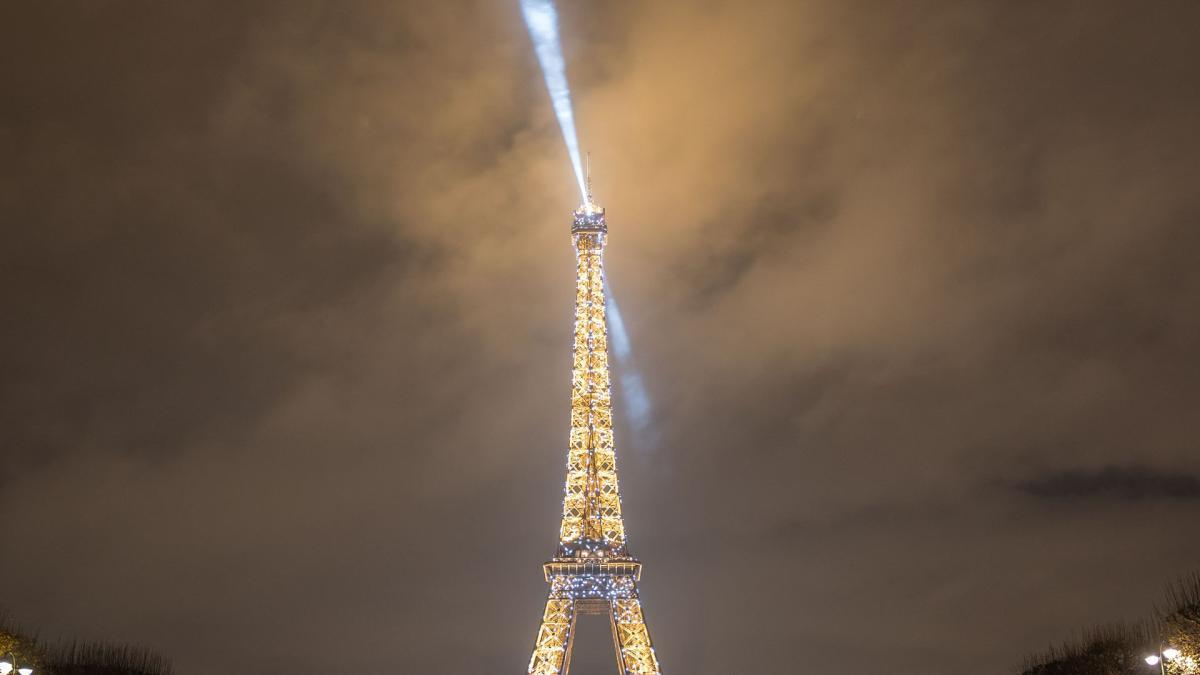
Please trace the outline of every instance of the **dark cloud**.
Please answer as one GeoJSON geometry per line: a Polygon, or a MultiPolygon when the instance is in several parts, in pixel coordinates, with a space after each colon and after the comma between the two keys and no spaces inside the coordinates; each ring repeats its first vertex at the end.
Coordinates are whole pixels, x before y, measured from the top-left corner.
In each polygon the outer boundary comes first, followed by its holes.
{"type": "MultiPolygon", "coordinates": [[[[1164,580],[1194,568],[1200,548],[1178,532],[1194,528],[1200,325],[1199,130],[1195,2],[671,2],[560,3],[580,128],[611,223],[608,269],[655,412],[648,430],[617,422],[623,496],[634,550],[646,563],[643,594],[659,654],[670,671],[704,673],[809,669],[856,673],[997,673],[1085,624],[1145,614],[1164,580]],[[889,628],[864,641],[864,622],[889,628]]],[[[480,673],[525,665],[545,588],[538,565],[552,548],[561,491],[573,264],[566,230],[574,183],[515,2],[295,2],[223,4],[15,2],[0,7],[0,308],[0,424],[6,536],[23,554],[0,556],[0,602],[45,634],[142,641],[174,657],[183,675],[235,664],[263,675],[308,670],[480,673]]],[[[580,654],[577,669],[608,667],[598,650],[580,654]]]]}
{"type": "Polygon", "coordinates": [[[1195,499],[1200,497],[1200,479],[1193,475],[1182,474],[1141,466],[1110,466],[1095,470],[1068,470],[1041,476],[1018,483],[1016,489],[1031,496],[1050,499],[1079,499],[1102,498],[1125,500],[1176,498],[1195,499]]]}

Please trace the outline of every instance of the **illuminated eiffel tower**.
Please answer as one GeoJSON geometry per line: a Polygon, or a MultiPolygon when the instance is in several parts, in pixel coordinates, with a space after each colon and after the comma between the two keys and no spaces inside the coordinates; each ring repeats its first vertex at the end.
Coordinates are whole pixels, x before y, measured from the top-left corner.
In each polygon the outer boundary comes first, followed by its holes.
{"type": "Polygon", "coordinates": [[[581,613],[609,615],[619,675],[660,674],[660,670],[637,593],[642,564],[628,553],[617,481],[612,422],[611,385],[608,363],[607,330],[602,256],[607,232],[604,209],[592,203],[589,175],[587,202],[575,212],[572,233],[577,263],[570,431],[562,518],[557,554],[543,565],[545,578],[551,587],[528,670],[532,675],[564,675],[569,672],[577,615],[581,613]]]}

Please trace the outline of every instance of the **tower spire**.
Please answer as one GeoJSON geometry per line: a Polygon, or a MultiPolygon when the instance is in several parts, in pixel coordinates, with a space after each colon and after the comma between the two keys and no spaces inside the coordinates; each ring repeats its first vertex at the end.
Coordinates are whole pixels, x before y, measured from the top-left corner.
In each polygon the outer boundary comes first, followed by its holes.
{"type": "Polygon", "coordinates": [[[587,190],[586,199],[587,205],[593,205],[593,199],[592,186],[590,174],[590,150],[586,154],[585,176],[586,180],[586,192],[587,190]]]}
{"type": "Polygon", "coordinates": [[[609,614],[620,675],[657,675],[661,673],[645,622],[638,595],[641,563],[628,552],[617,479],[613,429],[603,265],[607,228],[604,209],[591,203],[589,155],[587,203],[575,211],[572,232],[577,264],[571,399],[567,467],[559,541],[555,556],[542,566],[550,591],[528,672],[532,675],[568,675],[576,619],[578,612],[609,614]]]}

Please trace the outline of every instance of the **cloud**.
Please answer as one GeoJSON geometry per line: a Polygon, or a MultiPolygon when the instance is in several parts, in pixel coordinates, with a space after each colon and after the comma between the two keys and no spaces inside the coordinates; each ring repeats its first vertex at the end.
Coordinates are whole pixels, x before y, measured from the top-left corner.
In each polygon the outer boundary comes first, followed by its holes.
{"type": "Polygon", "coordinates": [[[1151,467],[1133,465],[1120,467],[1110,466],[1094,470],[1067,470],[1037,477],[1016,484],[1015,489],[1032,497],[1056,500],[1098,499],[1132,500],[1159,499],[1200,499],[1200,479],[1193,475],[1156,469],[1151,467]]]}
{"type": "MultiPolygon", "coordinates": [[[[1194,3],[1021,4],[1004,2],[560,2],[579,128],[611,226],[607,265],[653,406],[651,454],[619,414],[617,441],[631,544],[646,564],[643,595],[664,664],[677,672],[785,672],[795,664],[850,673],[1001,672],[1023,654],[1095,620],[1137,615],[1166,578],[1195,565],[1197,543],[1167,534],[1194,527],[1196,499],[1130,499],[1141,490],[1189,491],[1149,467],[1197,477],[1194,413],[1200,395],[1197,165],[1194,3]],[[861,641],[862,616],[896,628],[880,643],[861,641]]],[[[577,191],[516,3],[295,2],[198,5],[8,3],[0,112],[0,307],[0,388],[5,523],[24,554],[0,559],[13,612],[45,633],[144,641],[175,657],[181,675],[213,671],[219,659],[265,675],[306,669],[478,673],[526,663],[544,587],[537,565],[551,552],[562,485],[573,264],[567,230],[577,191]]]]}

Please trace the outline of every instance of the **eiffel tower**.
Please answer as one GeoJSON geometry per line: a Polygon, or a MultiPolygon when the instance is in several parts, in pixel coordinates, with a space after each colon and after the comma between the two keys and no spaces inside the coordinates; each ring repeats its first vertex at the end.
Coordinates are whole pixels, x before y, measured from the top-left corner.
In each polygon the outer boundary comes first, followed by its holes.
{"type": "Polygon", "coordinates": [[[570,427],[562,519],[556,555],[542,566],[550,591],[528,670],[530,675],[565,675],[569,672],[577,614],[607,614],[611,625],[619,675],[660,674],[660,669],[648,632],[638,594],[641,563],[628,552],[617,481],[612,422],[611,385],[608,361],[606,312],[602,257],[607,231],[604,209],[592,202],[589,169],[587,201],[574,214],[572,232],[577,264],[570,427]]]}

